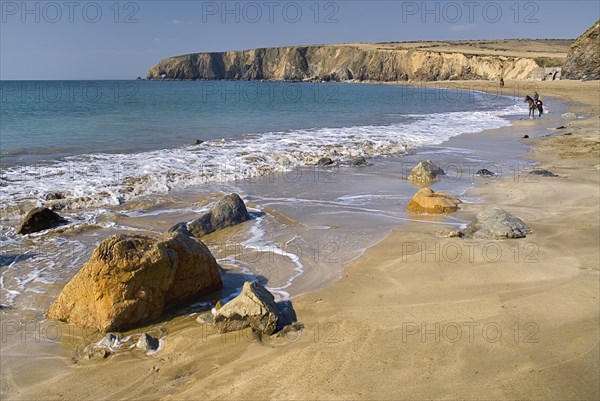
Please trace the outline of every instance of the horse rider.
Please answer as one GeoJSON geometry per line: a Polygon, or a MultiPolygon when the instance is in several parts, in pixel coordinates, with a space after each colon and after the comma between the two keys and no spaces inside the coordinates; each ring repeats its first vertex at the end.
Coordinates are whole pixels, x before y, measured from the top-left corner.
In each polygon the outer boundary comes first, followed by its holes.
{"type": "Polygon", "coordinates": [[[536,105],[537,105],[537,103],[539,99],[539,95],[536,90],[533,95],[533,99],[536,105]]]}

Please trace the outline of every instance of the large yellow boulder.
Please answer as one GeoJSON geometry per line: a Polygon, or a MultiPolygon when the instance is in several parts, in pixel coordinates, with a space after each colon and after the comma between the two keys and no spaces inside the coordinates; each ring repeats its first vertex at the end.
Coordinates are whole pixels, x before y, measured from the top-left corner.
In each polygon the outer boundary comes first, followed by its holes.
{"type": "Polygon", "coordinates": [[[443,193],[434,192],[430,188],[426,187],[418,191],[409,202],[407,206],[407,211],[415,213],[436,213],[436,214],[457,212],[460,200],[450,195],[443,193]]]}
{"type": "Polygon", "coordinates": [[[221,289],[222,281],[218,264],[206,246],[200,241],[181,233],[169,233],[158,239],[135,235],[115,235],[106,239],[100,243],[89,260],[65,287],[46,313],[47,318],[68,322],[78,326],[105,331],[125,331],[157,318],[166,310],[189,302],[201,295],[221,289]]]}

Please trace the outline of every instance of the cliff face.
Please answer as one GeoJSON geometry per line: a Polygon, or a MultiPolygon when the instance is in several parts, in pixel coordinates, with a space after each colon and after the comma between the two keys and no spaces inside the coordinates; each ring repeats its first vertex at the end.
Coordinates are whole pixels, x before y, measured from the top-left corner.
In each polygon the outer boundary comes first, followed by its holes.
{"type": "Polygon", "coordinates": [[[563,78],[570,79],[575,79],[596,80],[600,79],[600,19],[597,22],[576,40],[571,47],[564,65],[563,66],[563,78]]]}
{"type": "Polygon", "coordinates": [[[365,48],[357,46],[341,45],[289,47],[259,49],[216,53],[198,53],[164,59],[148,71],[147,78],[154,79],[261,80],[298,81],[302,80],[331,81],[349,80],[386,82],[395,81],[409,81],[462,80],[475,79],[496,80],[502,77],[506,79],[527,79],[533,70],[539,66],[532,58],[489,55],[473,55],[457,52],[438,52],[427,50],[405,49],[365,48]]]}

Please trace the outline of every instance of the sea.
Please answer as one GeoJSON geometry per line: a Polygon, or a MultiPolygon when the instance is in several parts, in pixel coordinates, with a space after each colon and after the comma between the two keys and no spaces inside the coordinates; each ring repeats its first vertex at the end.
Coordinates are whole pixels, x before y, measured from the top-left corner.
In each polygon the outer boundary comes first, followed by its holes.
{"type": "MultiPolygon", "coordinates": [[[[101,240],[115,233],[158,234],[180,221],[191,221],[207,210],[223,193],[238,192],[246,201],[253,219],[239,228],[230,229],[204,240],[225,270],[224,299],[233,295],[247,279],[260,280],[280,299],[289,299],[333,281],[343,274],[344,266],[396,226],[416,219],[405,212],[406,202],[416,190],[404,178],[419,159],[446,160],[450,156],[482,165],[499,160],[488,160],[469,150],[443,146],[453,137],[509,126],[511,117],[528,112],[521,98],[437,87],[336,83],[301,83],[226,81],[0,81],[0,303],[14,310],[29,311],[33,319],[43,319],[43,313],[65,283],[78,271],[101,240]],[[17,235],[14,230],[29,209],[48,205],[67,218],[68,225],[28,236],[17,235]],[[362,156],[371,166],[356,167],[351,164],[362,156]],[[318,166],[321,158],[332,158],[332,166],[318,166]]],[[[474,181],[465,177],[456,183],[442,183],[440,188],[462,196],[474,181]]],[[[459,218],[430,219],[433,224],[458,226],[465,223],[459,218]]]]}

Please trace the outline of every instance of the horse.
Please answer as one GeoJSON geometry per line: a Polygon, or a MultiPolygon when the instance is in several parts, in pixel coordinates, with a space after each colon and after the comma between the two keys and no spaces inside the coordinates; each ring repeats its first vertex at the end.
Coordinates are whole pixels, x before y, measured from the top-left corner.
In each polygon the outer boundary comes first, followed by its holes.
{"type": "Polygon", "coordinates": [[[531,117],[535,118],[535,110],[537,109],[539,113],[539,119],[543,113],[543,105],[542,101],[539,100],[535,101],[531,96],[527,95],[524,101],[528,103],[529,103],[529,117],[531,117]]]}

